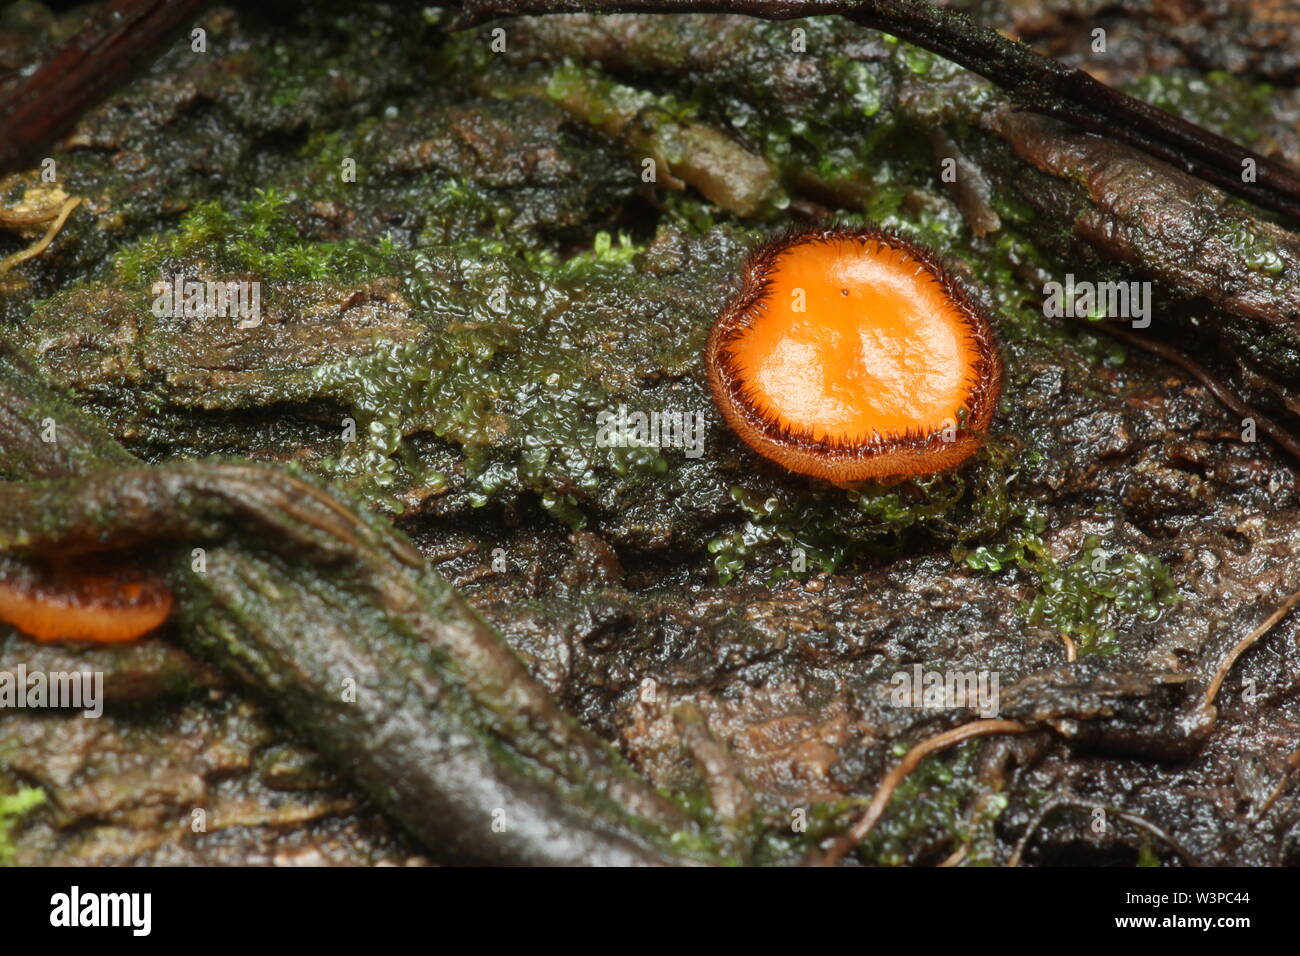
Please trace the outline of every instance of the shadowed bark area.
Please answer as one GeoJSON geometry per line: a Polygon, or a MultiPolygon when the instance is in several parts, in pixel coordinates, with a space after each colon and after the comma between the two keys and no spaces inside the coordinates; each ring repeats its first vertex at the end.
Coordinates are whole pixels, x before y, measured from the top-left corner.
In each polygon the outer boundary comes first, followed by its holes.
{"type": "Polygon", "coordinates": [[[674,833],[694,836],[690,817],[626,770],[614,754],[571,721],[478,616],[432,571],[409,543],[301,478],[259,467],[200,463],[149,468],[110,467],[125,456],[97,442],[104,459],[89,462],[79,434],[93,434],[93,425],[36,385],[32,368],[10,360],[2,372],[6,428],[15,449],[40,442],[41,421],[70,426],[55,443],[64,460],[15,475],[1,489],[0,551],[20,560],[83,552],[112,553],[178,541],[202,552],[202,563],[172,576],[181,600],[177,625],[184,642],[261,694],[325,754],[333,758],[425,843],[449,859],[502,863],[633,865],[676,861],[668,843],[674,833]],[[76,469],[80,477],[40,481],[76,469]]]}
{"type": "MultiPolygon", "coordinates": [[[[45,862],[802,861],[850,827],[907,748],[983,714],[900,704],[900,674],[997,675],[1000,717],[1029,725],[1028,734],[977,739],[922,760],[849,860],[872,864],[1293,864],[1300,859],[1300,797],[1293,786],[1300,627],[1286,616],[1237,658],[1232,649],[1300,587],[1296,463],[1180,367],[1042,309],[1047,281],[1151,281],[1151,339],[1188,354],[1252,407],[1293,429],[1299,364],[1294,226],[1142,151],[1021,109],[1011,94],[923,49],[834,16],[775,23],[726,14],[523,17],[449,33],[450,15],[397,7],[327,7],[325,16],[278,4],[214,8],[205,56],[178,42],[143,76],[81,119],[55,152],[57,183],[26,169],[2,183],[0,259],[29,246],[69,196],[83,199],[47,249],[0,275],[0,321],[10,346],[0,399],[6,561],[81,545],[120,547],[170,573],[182,610],[164,631],[131,648],[38,647],[4,626],[0,669],[104,671],[107,714],[0,712],[0,793],[40,786],[48,798],[10,828],[18,862],[45,862]],[[754,457],[726,428],[710,401],[699,356],[753,241],[830,217],[903,231],[937,250],[995,317],[1008,377],[991,440],[967,469],[930,479],[846,490],[799,478],[754,457]],[[261,282],[260,323],[155,310],[154,282],[173,278],[261,282]],[[704,451],[602,444],[596,415],[619,410],[702,415],[704,451]],[[490,826],[500,803],[533,815],[502,835],[490,826]],[[336,691],[345,669],[364,692],[345,706],[336,691]],[[1111,813],[1104,832],[1090,826],[1092,806],[1111,813]],[[192,548],[206,548],[207,572],[192,571],[192,548]]],[[[1170,28],[1170,9],[978,5],[972,15],[1257,151],[1295,161],[1293,40],[1261,30],[1222,33],[1234,6],[1170,28]],[[1111,53],[1090,52],[1093,21],[1107,27],[1111,53]]],[[[0,55],[17,71],[79,26],[35,6],[0,22],[0,55]]]]}

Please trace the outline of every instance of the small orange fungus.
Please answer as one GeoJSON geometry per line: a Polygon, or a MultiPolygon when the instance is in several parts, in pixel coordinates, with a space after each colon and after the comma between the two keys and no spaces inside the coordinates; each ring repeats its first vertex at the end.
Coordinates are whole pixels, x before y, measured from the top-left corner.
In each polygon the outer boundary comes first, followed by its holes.
{"type": "Polygon", "coordinates": [[[0,618],[41,642],[64,640],[110,643],[131,641],[160,626],[168,617],[174,603],[168,587],[133,568],[115,567],[84,559],[51,565],[40,565],[5,561],[0,567],[0,618]]]}
{"type": "Polygon", "coordinates": [[[871,228],[820,228],[781,236],[757,248],[747,261],[741,287],[721,313],[710,335],[706,358],[711,390],[726,421],[753,450],[793,471],[840,483],[926,475],[955,467],[975,453],[989,427],[1000,392],[1002,364],[988,318],[932,253],[900,237],[871,228]]]}

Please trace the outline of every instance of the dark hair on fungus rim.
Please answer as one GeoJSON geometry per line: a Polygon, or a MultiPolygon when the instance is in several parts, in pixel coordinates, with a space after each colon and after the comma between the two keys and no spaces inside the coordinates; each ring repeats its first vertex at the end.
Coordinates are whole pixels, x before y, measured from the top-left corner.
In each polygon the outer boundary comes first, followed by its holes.
{"type": "Polygon", "coordinates": [[[936,253],[922,245],[878,228],[829,226],[787,231],[757,246],[744,263],[740,286],[722,310],[710,333],[705,358],[711,391],[724,418],[742,440],[756,452],[790,470],[838,483],[927,475],[957,467],[978,450],[991,423],[1001,389],[1003,366],[988,316],[936,253]],[[735,351],[758,321],[768,317],[768,303],[784,256],[820,247],[857,246],[855,254],[892,260],[894,268],[915,263],[910,272],[923,294],[939,302],[956,334],[964,338],[969,361],[955,371],[964,375],[960,406],[947,426],[872,429],[869,435],[816,434],[809,428],[781,420],[780,412],[761,407],[760,389],[746,379],[735,351]]]}

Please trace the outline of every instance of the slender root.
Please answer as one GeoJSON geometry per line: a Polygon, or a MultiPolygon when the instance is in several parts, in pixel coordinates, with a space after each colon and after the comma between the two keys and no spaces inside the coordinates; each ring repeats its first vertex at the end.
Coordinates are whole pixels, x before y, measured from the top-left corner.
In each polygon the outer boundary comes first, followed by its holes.
{"type": "Polygon", "coordinates": [[[1075,798],[1058,797],[1050,800],[1035,817],[1017,843],[1006,865],[1011,868],[1019,867],[1024,851],[1032,838],[1049,816],[1058,809],[1067,808],[1089,810],[1100,810],[1152,835],[1170,847],[1188,867],[1200,866],[1199,861],[1166,832],[1140,815],[1127,811],[1119,810],[1075,798]]]}
{"type": "Polygon", "coordinates": [[[869,834],[881,817],[899,784],[929,755],[970,739],[986,735],[1021,733],[1030,730],[1030,726],[1011,720],[990,719],[975,721],[946,731],[917,744],[904,757],[883,779],[865,813],[852,827],[838,838],[824,854],[814,855],[808,864],[826,866],[835,865],[848,852],[869,834]]]}
{"type": "Polygon", "coordinates": [[[1254,821],[1262,819],[1285,790],[1295,769],[1300,768],[1300,747],[1290,755],[1287,767],[1274,788],[1269,795],[1254,814],[1254,821]]]}
{"type": "Polygon", "coordinates": [[[1216,670],[1200,706],[1200,711],[1208,711],[1213,705],[1225,679],[1239,657],[1281,621],[1300,600],[1300,591],[1295,591],[1283,603],[1266,621],[1235,645],[1229,652],[1216,670]]]}
{"type": "Polygon", "coordinates": [[[1300,461],[1300,441],[1291,431],[1255,409],[1211,374],[1206,368],[1174,348],[1109,322],[1096,322],[1089,319],[1080,320],[1086,327],[1102,331],[1116,338],[1136,346],[1180,367],[1206,388],[1217,401],[1240,418],[1254,420],[1259,431],[1269,436],[1291,456],[1300,461]]]}
{"type": "Polygon", "coordinates": [[[964,844],[937,865],[941,868],[948,868],[957,866],[964,860],[968,853],[968,844],[964,844]]]}
{"type": "Polygon", "coordinates": [[[44,252],[64,226],[68,217],[76,206],[82,202],[80,197],[72,197],[65,201],[56,217],[40,240],[28,247],[13,254],[0,262],[0,275],[4,274],[15,266],[44,252]]]}

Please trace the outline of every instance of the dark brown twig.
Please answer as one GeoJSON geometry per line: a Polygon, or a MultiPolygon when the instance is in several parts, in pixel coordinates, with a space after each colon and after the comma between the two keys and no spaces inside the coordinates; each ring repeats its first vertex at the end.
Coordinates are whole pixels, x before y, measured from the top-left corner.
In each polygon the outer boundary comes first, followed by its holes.
{"type": "Polygon", "coordinates": [[[1300,219],[1300,172],[1099,82],[1085,72],[1035,53],[1030,47],[975,24],[966,15],[914,0],[621,0],[459,0],[459,13],[452,27],[459,30],[501,17],[563,13],[736,13],[775,21],[823,15],[841,15],[862,25],[894,35],[972,70],[1002,87],[1024,108],[1067,120],[1091,132],[1120,140],[1269,209],[1300,219]],[[1247,160],[1255,164],[1256,182],[1243,182],[1243,168],[1247,160]]]}
{"type": "MultiPolygon", "coordinates": [[[[1004,88],[1021,107],[1064,119],[1094,133],[1117,138],[1267,208],[1300,219],[1300,172],[1103,84],[1084,72],[1038,54],[1027,46],[980,27],[963,14],[914,0],[549,0],[432,0],[431,5],[456,9],[453,29],[465,29],[495,18],[560,13],[736,13],[774,21],[835,14],[909,41],[974,71],[1004,88]],[[1255,182],[1243,182],[1242,169],[1248,161],[1255,165],[1255,182]]],[[[0,106],[0,173],[24,168],[86,109],[119,87],[138,67],[146,66],[166,38],[195,17],[208,0],[111,0],[99,17],[32,74],[9,91],[0,106]]]]}
{"type": "Polygon", "coordinates": [[[0,103],[0,174],[26,168],[86,111],[113,92],[140,69],[147,67],[165,42],[192,21],[209,0],[110,0],[87,27],[55,51],[37,70],[9,87],[0,103]]]}

